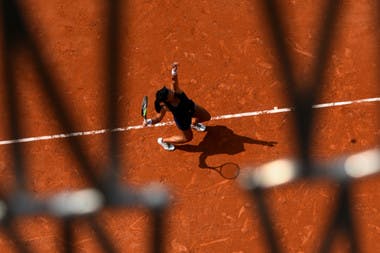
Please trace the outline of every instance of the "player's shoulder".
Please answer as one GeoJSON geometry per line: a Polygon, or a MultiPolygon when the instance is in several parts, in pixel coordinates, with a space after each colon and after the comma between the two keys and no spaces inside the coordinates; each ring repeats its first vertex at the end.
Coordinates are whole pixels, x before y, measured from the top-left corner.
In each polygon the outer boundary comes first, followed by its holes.
{"type": "Polygon", "coordinates": [[[185,93],[181,88],[180,90],[179,88],[175,90],[175,94],[178,96],[186,95],[185,94],[185,93]]]}

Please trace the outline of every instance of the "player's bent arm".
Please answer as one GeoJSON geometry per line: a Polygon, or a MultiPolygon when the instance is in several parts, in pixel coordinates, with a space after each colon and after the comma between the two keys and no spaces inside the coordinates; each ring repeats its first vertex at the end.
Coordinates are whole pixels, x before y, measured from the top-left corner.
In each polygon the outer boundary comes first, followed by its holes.
{"type": "Polygon", "coordinates": [[[162,108],[162,109],[159,114],[158,112],[155,117],[152,118],[152,124],[154,124],[158,123],[162,120],[166,113],[166,109],[162,108]]]}
{"type": "Polygon", "coordinates": [[[166,113],[166,107],[162,107],[161,111],[160,112],[156,114],[156,116],[146,120],[144,120],[143,125],[144,126],[153,125],[160,122],[162,120],[166,113]]]}

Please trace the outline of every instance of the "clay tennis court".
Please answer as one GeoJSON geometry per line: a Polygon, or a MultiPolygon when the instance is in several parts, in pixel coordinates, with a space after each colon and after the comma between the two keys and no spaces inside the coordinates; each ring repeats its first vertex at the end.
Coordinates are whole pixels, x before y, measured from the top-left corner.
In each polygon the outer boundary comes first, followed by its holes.
{"type": "MultiPolygon", "coordinates": [[[[237,163],[241,167],[258,165],[281,158],[294,157],[298,154],[293,111],[282,112],[273,108],[291,108],[283,81],[279,73],[278,61],[257,1],[142,1],[135,0],[124,3],[121,29],[121,52],[122,86],[117,102],[122,131],[118,132],[120,142],[121,182],[138,188],[153,182],[161,182],[168,187],[172,201],[166,215],[164,243],[165,252],[229,252],[234,253],[269,252],[256,204],[236,180],[227,180],[213,170],[199,168],[200,160],[210,166],[217,166],[227,162],[237,163]],[[174,60],[180,63],[178,74],[180,85],[190,98],[207,109],[213,117],[205,133],[194,133],[194,138],[190,143],[180,146],[173,152],[164,151],[156,142],[156,138],[170,135],[178,129],[173,125],[141,128],[140,106],[143,95],[149,95],[148,117],[154,115],[153,101],[156,90],[170,83],[170,65],[174,60]],[[274,113],[264,113],[267,109],[274,113]]],[[[327,161],[337,157],[378,147],[380,134],[379,121],[380,98],[376,35],[378,28],[374,14],[374,4],[369,1],[346,1],[337,27],[338,31],[328,65],[326,82],[317,104],[325,104],[324,108],[315,108],[317,115],[313,129],[312,158],[318,161],[327,161]],[[348,101],[342,105],[332,103],[348,101]]],[[[74,120],[75,132],[86,133],[107,128],[105,57],[106,4],[101,1],[28,0],[21,2],[31,28],[58,84],[58,89],[68,111],[74,120]]],[[[21,144],[25,152],[27,186],[31,192],[41,197],[61,191],[76,190],[91,186],[82,172],[74,154],[67,143],[69,138],[77,138],[86,148],[86,154],[95,170],[99,173],[107,167],[107,132],[76,137],[66,137],[51,106],[38,84],[39,80],[27,51],[20,51],[16,60],[17,88],[21,111],[19,119],[22,124],[22,138],[33,138],[21,144]],[[40,141],[41,136],[52,136],[63,133],[61,138],[49,138],[40,141]]],[[[303,180],[271,189],[264,194],[283,252],[313,252],[321,242],[329,219],[335,206],[337,183],[321,180],[303,180]]],[[[315,56],[314,49],[319,41],[317,34],[324,2],[294,1],[280,1],[286,15],[289,34],[286,40],[294,58],[295,72],[300,78],[311,70],[315,56]]],[[[119,252],[148,252],[151,226],[148,211],[138,208],[107,208],[95,216],[119,252]]],[[[380,204],[378,190],[378,175],[355,182],[352,193],[353,209],[358,230],[358,240],[361,252],[377,252],[380,248],[380,204]]],[[[61,220],[46,216],[17,218],[16,230],[22,235],[22,242],[34,252],[59,252],[62,246],[61,220]]],[[[15,185],[12,165],[9,129],[4,87],[0,86],[0,107],[0,189],[3,194],[10,193],[15,185]]],[[[100,247],[89,224],[78,219],[74,229],[74,248],[79,252],[99,252],[100,247]]],[[[333,245],[333,252],[349,252],[349,242],[343,233],[338,233],[333,245]]],[[[15,252],[14,243],[2,232],[0,239],[1,252],[15,252]]],[[[167,114],[163,122],[173,121],[171,115],[167,114]]]]}

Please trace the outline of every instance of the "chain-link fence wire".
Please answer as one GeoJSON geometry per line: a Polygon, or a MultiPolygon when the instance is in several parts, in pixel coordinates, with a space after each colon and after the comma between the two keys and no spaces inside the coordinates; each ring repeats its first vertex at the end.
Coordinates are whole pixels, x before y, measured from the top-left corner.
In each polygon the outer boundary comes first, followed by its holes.
{"type": "MultiPolygon", "coordinates": [[[[330,56],[337,24],[344,10],[345,1],[328,1],[320,26],[319,41],[313,66],[301,85],[295,75],[290,52],[285,42],[286,34],[284,26],[284,16],[275,0],[258,1],[269,26],[278,58],[284,84],[288,91],[289,99],[295,109],[295,119],[298,144],[300,153],[298,161],[286,160],[276,161],[243,173],[240,180],[243,186],[251,191],[253,199],[257,204],[270,252],[283,252],[262,193],[268,188],[301,179],[311,180],[322,177],[340,182],[340,191],[337,208],[329,223],[325,237],[317,252],[329,252],[335,231],[342,228],[351,243],[351,252],[359,252],[358,237],[351,211],[352,207],[350,192],[352,179],[377,173],[380,166],[380,150],[373,150],[325,164],[314,164],[310,156],[311,132],[315,116],[312,106],[320,96],[325,80],[326,66],[330,56]],[[306,90],[299,90],[300,86],[310,87],[306,90]],[[362,160],[366,161],[367,167],[363,169],[362,160]]],[[[78,219],[82,219],[89,223],[104,252],[116,252],[112,242],[102,226],[94,219],[94,214],[106,207],[128,207],[143,206],[151,211],[153,223],[151,252],[163,252],[165,215],[168,199],[165,189],[159,186],[152,186],[136,190],[119,182],[120,166],[118,157],[119,149],[117,132],[109,131],[107,170],[101,178],[94,174],[84,147],[78,138],[67,138],[68,142],[79,163],[84,174],[94,188],[66,193],[58,193],[46,199],[37,199],[26,187],[24,151],[22,145],[16,143],[12,144],[13,164],[12,169],[15,176],[15,189],[9,196],[1,195],[0,220],[6,234],[13,242],[18,252],[30,252],[13,226],[15,218],[23,216],[48,214],[61,219],[64,245],[62,252],[73,252],[73,223],[78,219]]],[[[40,47],[30,31],[17,1],[1,0],[1,7],[3,42],[3,62],[9,119],[9,127],[12,140],[21,136],[21,123],[19,122],[20,106],[15,90],[16,82],[14,57],[20,48],[28,49],[40,79],[41,91],[44,92],[57,116],[63,131],[73,133],[74,127],[71,115],[57,89],[58,83],[51,74],[40,52],[40,47]]],[[[108,21],[107,54],[106,64],[108,76],[107,85],[107,105],[108,129],[115,129],[118,125],[119,113],[116,106],[117,96],[120,90],[120,42],[119,34],[120,22],[120,1],[109,1],[108,21]]],[[[379,4],[376,0],[374,4],[378,10],[379,4]]]]}

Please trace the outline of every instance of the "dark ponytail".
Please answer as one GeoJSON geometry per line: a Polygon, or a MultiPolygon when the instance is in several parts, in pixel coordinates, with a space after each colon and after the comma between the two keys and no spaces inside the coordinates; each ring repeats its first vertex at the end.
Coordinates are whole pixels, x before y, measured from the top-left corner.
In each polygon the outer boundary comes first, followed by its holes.
{"type": "Polygon", "coordinates": [[[161,111],[161,107],[160,103],[163,102],[165,102],[167,99],[169,92],[168,88],[164,87],[156,92],[156,98],[154,104],[156,112],[159,113],[161,111]]]}

